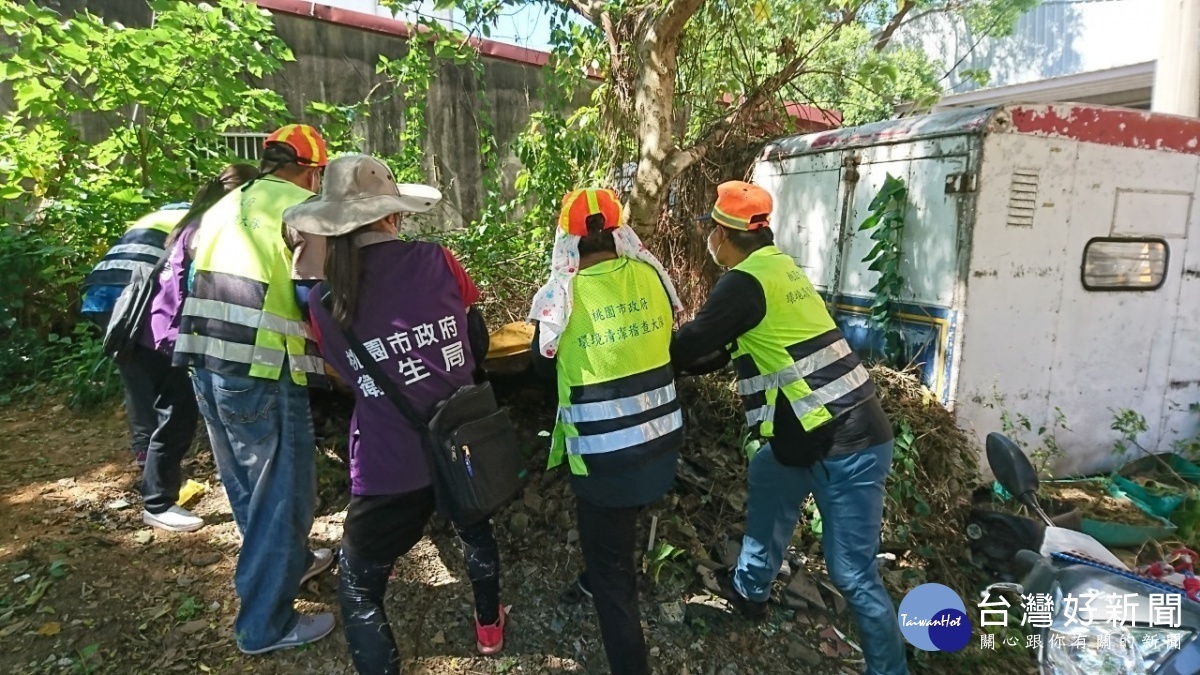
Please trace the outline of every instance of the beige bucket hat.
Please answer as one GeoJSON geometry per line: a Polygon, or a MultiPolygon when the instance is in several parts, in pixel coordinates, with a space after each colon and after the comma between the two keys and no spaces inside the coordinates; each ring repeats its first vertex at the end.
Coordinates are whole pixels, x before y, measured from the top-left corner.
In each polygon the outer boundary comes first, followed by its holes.
{"type": "Polygon", "coordinates": [[[282,212],[285,225],[300,232],[330,237],[344,235],[394,213],[424,213],[434,207],[442,198],[440,191],[430,186],[418,184],[397,184],[390,169],[376,158],[360,154],[342,155],[328,163],[326,168],[321,193],[282,212]]]}

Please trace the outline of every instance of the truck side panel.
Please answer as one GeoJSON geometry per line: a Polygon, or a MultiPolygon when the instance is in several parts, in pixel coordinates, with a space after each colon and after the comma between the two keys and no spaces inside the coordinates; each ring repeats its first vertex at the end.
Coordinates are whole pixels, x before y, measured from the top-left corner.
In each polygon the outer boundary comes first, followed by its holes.
{"type": "Polygon", "coordinates": [[[1071,473],[1088,473],[1109,468],[1137,456],[1114,456],[1113,450],[1119,434],[1110,427],[1121,410],[1130,410],[1146,418],[1149,428],[1136,442],[1151,451],[1159,445],[1163,401],[1166,392],[1186,244],[1186,235],[1196,181],[1198,157],[1192,155],[1080,143],[1075,162],[1076,179],[1065,265],[1073,273],[1065,275],[1051,378],[1050,402],[1063,408],[1072,431],[1064,435],[1067,456],[1058,466],[1071,473]],[[1149,251],[1137,238],[1160,238],[1167,242],[1167,264],[1163,283],[1158,289],[1134,291],[1086,290],[1080,276],[1086,245],[1096,237],[1120,237],[1138,251],[1149,251]]]}
{"type": "Polygon", "coordinates": [[[1065,255],[1072,221],[1071,211],[1077,143],[1007,134],[985,136],[978,178],[978,190],[962,323],[963,341],[958,367],[957,412],[960,424],[982,438],[989,432],[1005,429],[1004,418],[1037,447],[1036,431],[1054,428],[1050,390],[1058,319],[1062,305],[1063,279],[1078,277],[1078,263],[1065,255]]]}

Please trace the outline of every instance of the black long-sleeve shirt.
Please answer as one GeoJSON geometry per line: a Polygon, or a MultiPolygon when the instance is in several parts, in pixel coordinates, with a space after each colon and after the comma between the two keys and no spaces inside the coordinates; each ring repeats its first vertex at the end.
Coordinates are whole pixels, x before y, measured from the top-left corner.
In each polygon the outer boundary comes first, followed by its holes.
{"type": "MultiPolygon", "coordinates": [[[[732,269],[718,280],[705,304],[692,321],[680,327],[671,346],[672,364],[678,374],[697,375],[715,371],[730,362],[730,349],[740,336],[757,326],[766,316],[766,299],[762,286],[752,275],[732,269]]],[[[870,400],[834,421],[811,431],[805,431],[791,407],[785,404],[776,406],[771,447],[778,461],[789,466],[810,466],[824,457],[849,454],[892,439],[891,427],[876,397],[872,396],[870,400]]]]}

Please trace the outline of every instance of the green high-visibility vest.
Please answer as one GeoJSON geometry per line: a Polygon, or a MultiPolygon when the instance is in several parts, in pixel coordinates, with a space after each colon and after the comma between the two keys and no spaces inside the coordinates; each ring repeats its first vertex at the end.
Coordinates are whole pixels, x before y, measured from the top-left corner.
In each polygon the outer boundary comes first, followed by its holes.
{"type": "Polygon", "coordinates": [[[278,381],[286,360],[294,383],[305,386],[313,376],[323,376],[324,363],[296,301],[290,273],[290,252],[283,239],[282,211],[311,197],[312,192],[268,175],[225,196],[205,213],[192,240],[195,253],[191,291],[183,306],[180,332],[176,348],[176,364],[278,381]]]}
{"type": "Polygon", "coordinates": [[[557,467],[566,458],[573,474],[584,476],[619,472],[639,465],[677,447],[682,439],[682,413],[677,399],[670,359],[672,307],[655,269],[640,261],[620,257],[582,270],[574,278],[572,311],[565,330],[560,337],[557,361],[559,407],[548,468],[557,467]]]}
{"type": "Polygon", "coordinates": [[[874,393],[873,385],[865,368],[849,346],[827,310],[824,301],[801,269],[775,246],[768,246],[755,251],[733,269],[749,274],[762,285],[766,301],[766,316],[757,326],[738,337],[732,353],[738,375],[737,389],[746,411],[747,424],[755,435],[765,439],[774,436],[774,413],[781,394],[807,432],[831,421],[868,400],[874,393]]]}

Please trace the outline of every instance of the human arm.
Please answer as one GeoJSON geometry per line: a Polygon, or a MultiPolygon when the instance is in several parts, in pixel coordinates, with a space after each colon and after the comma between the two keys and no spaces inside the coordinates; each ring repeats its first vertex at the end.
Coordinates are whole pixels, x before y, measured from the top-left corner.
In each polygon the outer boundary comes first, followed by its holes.
{"type": "Polygon", "coordinates": [[[765,295],[759,282],[746,273],[734,270],[727,273],[718,280],[705,304],[692,320],[680,327],[675,335],[671,348],[672,364],[678,374],[695,375],[716,371],[729,362],[728,346],[735,342],[738,337],[758,325],[766,315],[765,295]]]}
{"type": "Polygon", "coordinates": [[[540,348],[540,323],[535,323],[535,331],[531,343],[529,352],[534,373],[539,379],[547,383],[555,383],[557,379],[557,356],[552,356],[548,357],[543,354],[540,348]]]}
{"type": "Polygon", "coordinates": [[[475,304],[480,296],[480,292],[451,251],[447,247],[442,247],[443,254],[456,282],[466,310],[468,344],[476,364],[475,379],[477,383],[487,380],[483,366],[490,348],[490,336],[483,313],[475,304]]]}
{"type": "Polygon", "coordinates": [[[326,245],[326,237],[304,233],[284,224],[283,233],[285,244],[292,253],[291,278],[293,282],[295,299],[302,313],[308,314],[309,291],[324,278],[324,269],[326,245]]]}

